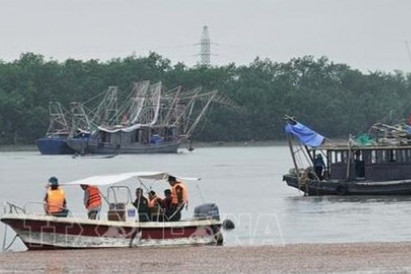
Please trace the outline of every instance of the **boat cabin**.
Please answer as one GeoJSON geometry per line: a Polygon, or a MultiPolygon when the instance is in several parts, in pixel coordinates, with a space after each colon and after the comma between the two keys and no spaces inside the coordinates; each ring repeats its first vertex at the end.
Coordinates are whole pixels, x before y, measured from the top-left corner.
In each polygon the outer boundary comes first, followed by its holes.
{"type": "Polygon", "coordinates": [[[100,130],[95,134],[94,138],[97,142],[99,146],[112,145],[121,147],[122,145],[143,144],[157,144],[165,142],[175,141],[179,139],[179,135],[178,130],[175,126],[142,126],[130,131],[126,129],[124,130],[113,130],[113,132],[106,131],[100,130]]]}
{"type": "Polygon", "coordinates": [[[396,145],[394,146],[356,146],[352,147],[344,146],[320,147],[312,151],[311,159],[314,159],[315,155],[321,151],[325,157],[326,163],[325,177],[330,180],[362,180],[379,181],[398,180],[411,179],[411,145],[403,146],[396,145]]]}

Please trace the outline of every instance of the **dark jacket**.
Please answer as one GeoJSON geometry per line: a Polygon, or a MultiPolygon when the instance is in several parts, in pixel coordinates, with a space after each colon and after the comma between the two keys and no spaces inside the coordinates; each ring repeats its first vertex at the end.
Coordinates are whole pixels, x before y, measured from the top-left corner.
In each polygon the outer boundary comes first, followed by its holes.
{"type": "Polygon", "coordinates": [[[133,204],[137,209],[139,216],[139,221],[143,222],[145,221],[149,221],[149,212],[148,203],[148,199],[142,196],[141,197],[139,200],[137,197],[133,203],[133,204]]]}

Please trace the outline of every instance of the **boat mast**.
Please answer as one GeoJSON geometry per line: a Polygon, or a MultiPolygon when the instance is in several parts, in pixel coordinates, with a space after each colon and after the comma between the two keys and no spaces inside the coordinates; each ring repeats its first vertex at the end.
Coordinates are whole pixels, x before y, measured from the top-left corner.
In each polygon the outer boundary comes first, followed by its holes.
{"type": "Polygon", "coordinates": [[[47,131],[46,136],[56,136],[68,134],[70,133],[70,127],[68,122],[67,122],[63,108],[59,102],[49,102],[49,114],[50,120],[49,127],[47,131]]]}
{"type": "MultiPolygon", "coordinates": [[[[197,88],[187,97],[182,97],[179,99],[189,99],[189,100],[186,104],[181,104],[182,108],[178,111],[176,111],[176,117],[174,119],[172,126],[177,126],[175,127],[181,126],[183,131],[183,136],[186,132],[187,126],[188,125],[183,123],[189,120],[189,116],[190,110],[196,99],[200,91],[201,90],[197,88]]],[[[176,110],[177,110],[178,105],[176,105],[176,110]]]]}
{"type": "Polygon", "coordinates": [[[142,112],[144,104],[145,104],[146,96],[150,85],[150,81],[142,81],[135,83],[132,92],[134,95],[132,99],[131,98],[132,103],[129,111],[128,112],[130,116],[129,118],[130,122],[130,124],[135,124],[139,122],[141,112],[142,112]]]}
{"type": "MultiPolygon", "coordinates": [[[[298,187],[298,189],[301,189],[301,180],[299,170],[295,156],[295,154],[293,148],[291,137],[291,134],[288,133],[287,136],[288,143],[295,170],[297,175],[298,187]]],[[[294,124],[296,123],[294,119],[291,117],[287,115],[285,115],[285,120],[290,124],[294,124]]]]}
{"type": "Polygon", "coordinates": [[[84,105],[78,102],[71,102],[70,104],[70,108],[72,119],[72,127],[70,135],[72,137],[76,135],[77,131],[84,132],[91,132],[92,126],[89,118],[84,109],[84,105]]]}
{"type": "Polygon", "coordinates": [[[210,96],[207,102],[191,126],[186,133],[187,136],[190,136],[201,119],[205,113],[211,102],[212,102],[218,91],[217,90],[213,90],[215,91],[209,92],[210,96]]]}
{"type": "Polygon", "coordinates": [[[287,138],[289,147],[291,154],[294,166],[297,176],[298,185],[298,189],[300,189],[300,185],[301,185],[300,181],[300,176],[298,167],[294,152],[291,138],[290,134],[287,134],[287,138]]]}
{"type": "Polygon", "coordinates": [[[348,145],[348,157],[347,162],[346,175],[346,179],[348,180],[350,176],[351,164],[352,151],[351,142],[351,137],[352,139],[351,133],[349,138],[348,145]]]}
{"type": "Polygon", "coordinates": [[[172,115],[173,114],[175,113],[175,110],[177,106],[180,99],[181,86],[179,86],[178,85],[177,90],[174,95],[171,103],[169,107],[168,111],[165,116],[162,122],[165,126],[169,126],[172,115]]]}
{"type": "Polygon", "coordinates": [[[100,126],[110,126],[115,123],[116,125],[115,120],[113,124],[113,119],[118,117],[118,107],[117,103],[118,89],[116,86],[109,86],[108,90],[104,93],[106,94],[98,106],[92,117],[91,121],[96,124],[100,126]]]}
{"type": "Polygon", "coordinates": [[[153,117],[150,123],[150,126],[152,126],[156,124],[159,116],[161,104],[161,96],[162,86],[161,82],[160,82],[156,84],[154,92],[153,90],[153,95],[151,98],[153,109],[153,117]]]}

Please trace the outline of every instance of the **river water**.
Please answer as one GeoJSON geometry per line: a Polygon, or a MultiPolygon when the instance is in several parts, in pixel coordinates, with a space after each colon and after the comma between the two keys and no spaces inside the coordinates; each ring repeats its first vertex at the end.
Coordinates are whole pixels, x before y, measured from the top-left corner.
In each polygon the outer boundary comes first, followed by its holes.
{"type": "MultiPolygon", "coordinates": [[[[165,171],[188,177],[201,177],[201,182],[186,182],[189,192],[190,207],[182,213],[184,219],[192,216],[194,207],[204,202],[213,202],[218,204],[223,219],[228,218],[235,222],[236,228],[232,231],[225,233],[225,242],[227,246],[303,243],[321,243],[411,241],[411,196],[381,197],[335,196],[313,197],[305,197],[298,190],[288,187],[281,176],[293,166],[287,146],[245,146],[243,147],[217,147],[197,148],[192,153],[182,148],[178,154],[132,155],[119,155],[115,157],[95,156],[73,157],[69,155],[45,156],[37,152],[0,152],[0,202],[9,201],[21,205],[30,201],[42,202],[45,192],[45,186],[49,176],[57,176],[61,183],[90,176],[120,172],[143,171],[165,171]]],[[[83,191],[77,186],[65,186],[65,190],[69,209],[77,216],[86,216],[82,201],[83,191]]],[[[167,183],[146,184],[160,194],[168,187],[167,183]]],[[[13,250],[25,250],[21,242],[16,242],[13,246],[13,250]]],[[[41,206],[33,204],[27,207],[34,211],[41,211],[41,206]]],[[[3,241],[4,225],[0,224],[0,241],[3,241]]],[[[12,240],[13,234],[8,229],[6,241],[12,240]]],[[[128,182],[134,189],[140,183],[128,182]]],[[[104,194],[107,188],[101,188],[104,194]]]]}

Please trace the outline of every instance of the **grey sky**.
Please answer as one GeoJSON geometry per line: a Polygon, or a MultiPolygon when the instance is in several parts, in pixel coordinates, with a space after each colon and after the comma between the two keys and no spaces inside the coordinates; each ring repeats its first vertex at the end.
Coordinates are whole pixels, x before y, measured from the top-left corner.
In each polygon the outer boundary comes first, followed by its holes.
{"type": "Polygon", "coordinates": [[[146,56],[150,50],[155,51],[174,62],[182,61],[188,65],[194,65],[199,59],[199,46],[193,45],[199,42],[203,26],[208,25],[211,39],[214,43],[211,48],[214,54],[211,59],[214,65],[223,65],[232,62],[238,64],[249,64],[257,56],[275,61],[285,62],[292,58],[307,55],[326,56],[332,61],[344,63],[364,71],[371,70],[381,70],[389,72],[395,69],[411,72],[411,58],[408,54],[405,41],[411,42],[411,0],[208,0],[6,0],[0,0],[0,58],[7,61],[15,59],[23,52],[32,52],[42,54],[48,58],[64,60],[70,57],[84,60],[93,58],[103,60],[128,56],[134,53],[138,56],[146,56]]]}

